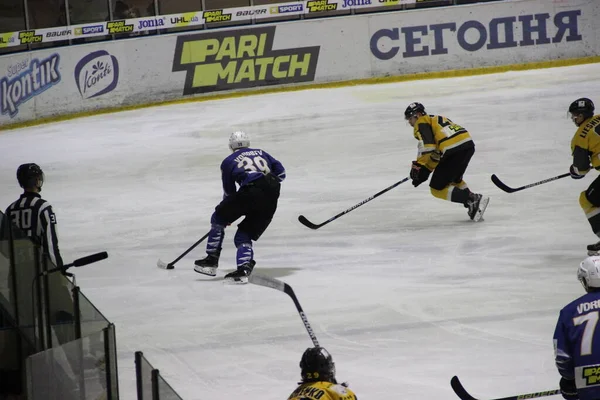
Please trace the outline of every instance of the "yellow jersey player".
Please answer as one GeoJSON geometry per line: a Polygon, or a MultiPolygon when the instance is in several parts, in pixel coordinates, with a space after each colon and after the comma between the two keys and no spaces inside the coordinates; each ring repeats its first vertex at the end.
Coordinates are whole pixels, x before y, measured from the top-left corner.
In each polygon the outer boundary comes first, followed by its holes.
{"type": "Polygon", "coordinates": [[[300,362],[301,374],[302,379],[297,389],[293,391],[287,400],[357,400],[357,396],[348,388],[346,384],[338,384],[335,377],[335,365],[330,354],[323,347],[314,347],[307,349],[304,353],[300,362]]]}
{"type": "Polygon", "coordinates": [[[464,174],[475,151],[475,145],[468,131],[460,125],[454,123],[446,117],[427,114],[422,103],[414,102],[405,109],[405,118],[414,129],[414,136],[418,141],[418,150],[417,159],[413,161],[410,176],[415,187],[428,180],[429,176],[433,170],[433,175],[429,184],[432,195],[443,200],[461,204],[468,209],[468,215],[472,221],[481,221],[490,197],[471,192],[463,178],[464,174]]]}
{"type": "MultiPolygon", "coordinates": [[[[571,148],[573,160],[570,170],[571,177],[574,179],[582,179],[591,168],[600,169],[600,115],[594,115],[595,104],[588,98],[579,98],[570,105],[568,111],[572,120],[578,128],[571,142],[571,148]]],[[[591,226],[593,232],[600,238],[600,177],[597,177],[589,186],[586,191],[581,192],[579,202],[591,226]]],[[[600,254],[600,242],[587,246],[588,255],[596,255],[600,254]]]]}

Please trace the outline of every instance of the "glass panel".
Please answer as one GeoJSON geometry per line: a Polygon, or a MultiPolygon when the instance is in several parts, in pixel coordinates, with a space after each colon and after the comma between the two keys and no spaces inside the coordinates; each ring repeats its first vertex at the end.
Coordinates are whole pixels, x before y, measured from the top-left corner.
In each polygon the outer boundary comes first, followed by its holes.
{"type": "Polygon", "coordinates": [[[30,356],[27,361],[28,400],[73,400],[107,398],[104,344],[104,333],[101,331],[88,337],[65,344],[30,356]]]}
{"type": "Polygon", "coordinates": [[[154,8],[154,0],[111,0],[113,13],[113,20],[144,17],[155,15],[154,8]]]}
{"type": "Polygon", "coordinates": [[[226,8],[240,7],[249,6],[250,4],[250,0],[205,0],[205,5],[207,10],[226,8]]]}
{"type": "Polygon", "coordinates": [[[74,25],[87,23],[108,21],[109,17],[108,2],[105,0],[95,0],[91,1],[87,0],[69,0],[70,20],[71,25],[74,25]]]}
{"type": "Polygon", "coordinates": [[[0,306],[4,312],[0,311],[0,317],[4,320],[10,317],[14,318],[16,314],[14,301],[11,297],[10,287],[12,283],[8,281],[13,278],[10,272],[10,256],[9,249],[8,232],[4,230],[8,228],[8,220],[4,214],[0,211],[0,306]],[[5,312],[8,315],[4,315],[5,312]]]}
{"type": "Polygon", "coordinates": [[[109,325],[108,321],[83,293],[79,292],[79,300],[81,324],[81,334],[83,338],[88,335],[99,331],[105,328],[109,325]]]}
{"type": "Polygon", "coordinates": [[[65,26],[66,24],[65,4],[64,0],[27,0],[27,5],[30,24],[30,29],[54,27],[57,26],[65,26]]]}
{"type": "Polygon", "coordinates": [[[142,354],[140,365],[141,373],[141,377],[142,399],[152,399],[152,378],[151,376],[153,368],[146,358],[142,354]]]}
{"type": "Polygon", "coordinates": [[[174,14],[182,12],[202,11],[202,0],[158,0],[159,8],[159,13],[162,15],[174,14]]]}
{"type": "MultiPolygon", "coordinates": [[[[152,372],[156,370],[142,354],[141,354],[139,366],[141,378],[142,400],[148,400],[153,399],[152,394],[152,372]]],[[[158,374],[158,385],[159,399],[162,400],[183,400],[166,381],[163,377],[158,374]]]]}
{"type": "Polygon", "coordinates": [[[159,392],[159,399],[162,400],[182,400],[182,399],[172,388],[164,379],[160,374],[158,378],[159,392]]]}
{"type": "Polygon", "coordinates": [[[116,334],[114,325],[110,324],[108,328],[105,329],[105,332],[107,332],[108,342],[107,350],[109,354],[109,366],[108,364],[110,379],[110,392],[112,395],[112,399],[118,399],[118,378],[117,355],[116,334]]]}
{"type": "MultiPolygon", "coordinates": [[[[16,316],[18,319],[20,329],[30,342],[41,345],[36,334],[36,320],[35,316],[38,315],[39,309],[36,304],[40,297],[38,291],[40,280],[37,276],[37,265],[36,258],[37,250],[34,244],[27,238],[20,238],[13,241],[15,260],[15,264],[14,269],[16,281],[16,289],[12,284],[12,279],[9,280],[9,287],[11,291],[11,296],[16,296],[16,316]]],[[[24,237],[23,233],[19,231],[16,227],[12,227],[13,237],[24,237]]]]}
{"type": "MultiPolygon", "coordinates": [[[[65,276],[58,272],[55,272],[48,275],[44,282],[47,286],[48,290],[49,312],[49,318],[52,329],[52,345],[54,346],[68,342],[76,339],[76,334],[74,320],[75,309],[71,291],[74,285],[65,276]]],[[[47,264],[49,269],[54,267],[50,260],[46,259],[47,264]]]]}
{"type": "Polygon", "coordinates": [[[22,0],[2,0],[0,3],[0,33],[5,32],[11,32],[25,30],[25,17],[22,0]]]}

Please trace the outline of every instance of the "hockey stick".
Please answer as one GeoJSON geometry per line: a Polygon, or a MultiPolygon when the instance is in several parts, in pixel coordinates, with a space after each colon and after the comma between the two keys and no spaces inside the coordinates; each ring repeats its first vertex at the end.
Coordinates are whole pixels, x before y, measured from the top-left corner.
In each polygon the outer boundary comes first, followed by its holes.
{"type": "Polygon", "coordinates": [[[168,264],[159,259],[157,262],[157,266],[162,269],[174,269],[174,264],[176,263],[185,256],[196,247],[203,241],[208,237],[209,233],[208,232],[183,253],[174,260],[168,264]]]}
{"type": "MultiPolygon", "coordinates": [[[[548,396],[559,395],[561,391],[558,389],[546,391],[524,394],[494,399],[492,400],[515,400],[530,399],[548,396]]],[[[452,388],[457,395],[461,400],[479,400],[472,396],[465,390],[457,376],[454,376],[451,380],[451,384],[452,388]]]]}
{"type": "Polygon", "coordinates": [[[338,214],[326,221],[320,224],[315,224],[311,222],[305,217],[301,214],[298,218],[299,222],[311,229],[315,230],[327,224],[348,213],[366,203],[387,192],[410,179],[407,177],[370,197],[366,199],[344,211],[338,214]]]}
{"type": "Polygon", "coordinates": [[[251,274],[249,278],[249,282],[258,285],[275,289],[283,292],[289,295],[292,299],[307,331],[315,347],[319,347],[319,344],[315,334],[311,327],[303,310],[291,286],[277,279],[265,276],[261,276],[256,274],[251,274]]]}
{"type": "Polygon", "coordinates": [[[499,188],[504,191],[508,193],[512,193],[526,189],[543,184],[569,176],[570,176],[570,173],[566,173],[557,176],[540,181],[523,186],[516,188],[512,188],[503,183],[494,173],[491,177],[492,182],[499,188]]]}

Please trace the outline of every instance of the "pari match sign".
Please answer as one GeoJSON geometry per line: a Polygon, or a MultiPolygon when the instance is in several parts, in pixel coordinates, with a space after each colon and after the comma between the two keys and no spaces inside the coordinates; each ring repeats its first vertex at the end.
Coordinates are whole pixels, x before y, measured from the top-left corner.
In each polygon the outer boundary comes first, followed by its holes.
{"type": "Polygon", "coordinates": [[[178,36],[172,67],[172,72],[185,71],[186,76],[183,94],[185,95],[235,89],[314,81],[320,46],[274,49],[273,45],[276,32],[276,26],[229,31],[220,31],[178,36]]]}
{"type": "Polygon", "coordinates": [[[200,27],[206,24],[224,22],[241,22],[251,20],[286,16],[380,7],[419,3],[424,0],[307,0],[301,1],[280,3],[261,6],[252,6],[209,10],[159,16],[103,22],[4,33],[0,33],[0,48],[17,46],[38,43],[45,43],[66,40],[72,40],[100,36],[120,34],[138,35],[158,29],[165,29],[196,26],[200,27]]]}

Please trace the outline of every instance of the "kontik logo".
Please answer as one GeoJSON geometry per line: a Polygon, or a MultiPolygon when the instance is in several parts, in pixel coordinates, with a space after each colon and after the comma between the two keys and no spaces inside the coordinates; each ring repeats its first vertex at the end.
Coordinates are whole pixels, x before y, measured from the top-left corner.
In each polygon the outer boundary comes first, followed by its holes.
{"type": "Polygon", "coordinates": [[[320,46],[283,49],[273,49],[276,26],[242,29],[237,31],[206,33],[182,36],[178,36],[173,62],[172,71],[187,71],[184,89],[184,95],[232,89],[313,81],[315,76],[320,46]]]}
{"type": "Polygon", "coordinates": [[[82,98],[86,99],[102,95],[111,91],[117,86],[119,75],[119,68],[117,59],[104,50],[100,50],[89,54],[81,59],[77,64],[74,71],[74,78],[82,98]]]}
{"type": "Polygon", "coordinates": [[[14,75],[6,77],[0,77],[0,114],[8,114],[12,119],[19,113],[19,106],[60,82],[61,78],[59,70],[60,56],[55,53],[44,59],[33,58],[28,65],[24,64],[19,67],[18,75],[14,75]]]}

